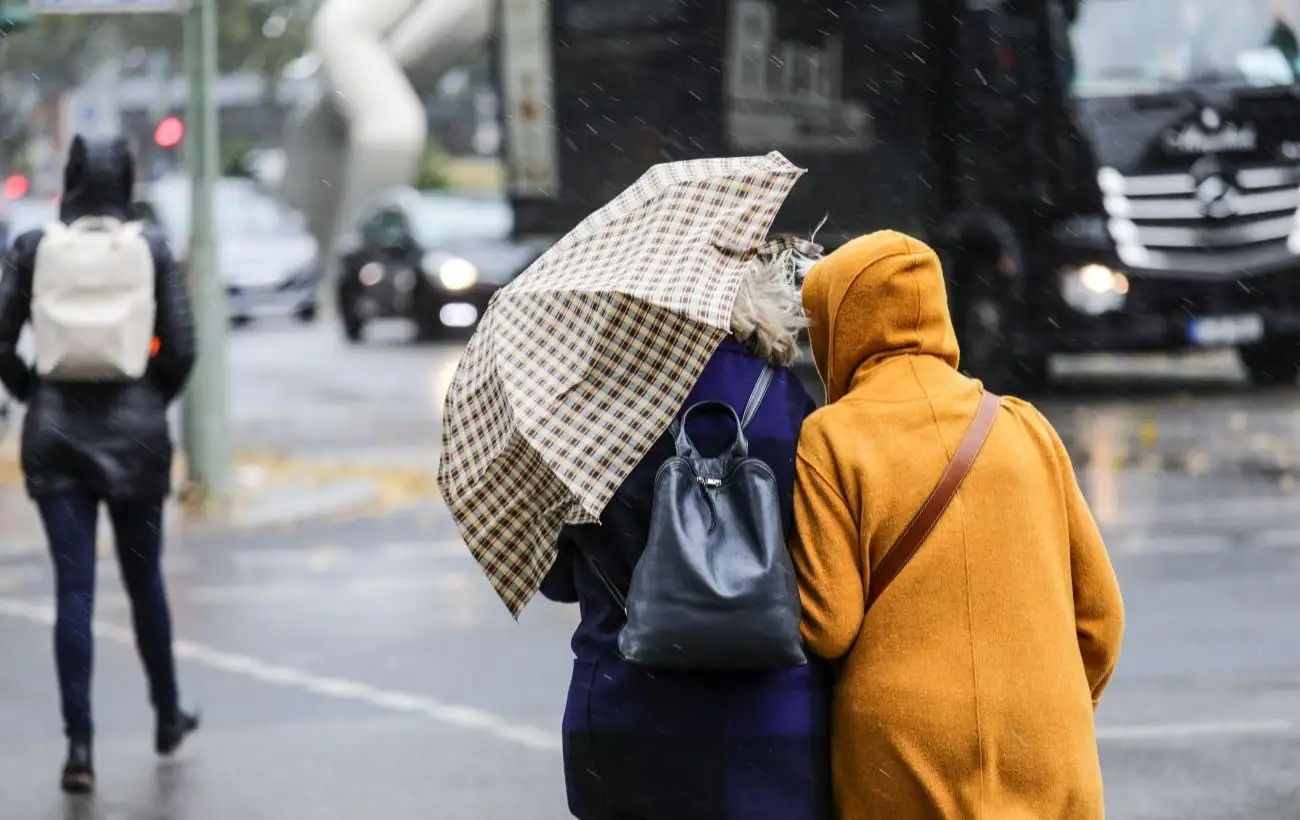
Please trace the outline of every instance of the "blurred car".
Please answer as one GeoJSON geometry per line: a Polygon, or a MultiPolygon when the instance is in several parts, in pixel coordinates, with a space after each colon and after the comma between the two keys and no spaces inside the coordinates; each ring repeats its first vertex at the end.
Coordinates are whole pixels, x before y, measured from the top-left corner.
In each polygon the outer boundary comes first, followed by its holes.
{"type": "Polygon", "coordinates": [[[512,241],[513,212],[505,197],[406,189],[389,192],[363,212],[354,231],[339,241],[338,310],[346,338],[354,342],[362,340],[366,324],[375,319],[400,318],[413,322],[419,338],[426,340],[474,327],[496,291],[511,281],[540,255],[540,249],[512,241]]]}
{"type": "MultiPolygon", "coordinates": [[[[10,244],[20,236],[32,230],[42,228],[49,223],[58,220],[59,203],[54,200],[34,197],[0,199],[0,251],[7,250],[10,244]]],[[[0,386],[0,441],[10,434],[13,420],[11,399],[0,386]]],[[[30,336],[26,334],[21,344],[30,344],[30,336]]]]}
{"type": "Polygon", "coordinates": [[[0,200],[0,250],[7,249],[11,243],[20,236],[32,230],[43,228],[46,224],[58,220],[59,204],[55,200],[31,197],[0,200]]]}
{"type": "MultiPolygon", "coordinates": [[[[317,242],[308,234],[303,216],[280,203],[251,180],[223,176],[214,187],[214,224],[219,275],[226,286],[229,315],[233,324],[242,325],[261,317],[292,316],[303,322],[315,321],[318,310],[318,287],[322,273],[317,242]]],[[[185,262],[190,231],[190,186],[187,177],[167,177],[140,187],[136,206],[138,215],[163,227],[180,261],[185,262]]]]}

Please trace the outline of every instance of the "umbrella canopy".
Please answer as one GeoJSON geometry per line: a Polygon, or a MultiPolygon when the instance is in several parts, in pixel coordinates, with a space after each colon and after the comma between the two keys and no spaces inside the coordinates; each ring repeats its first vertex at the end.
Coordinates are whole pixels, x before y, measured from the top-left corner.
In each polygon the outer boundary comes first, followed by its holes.
{"type": "Polygon", "coordinates": [[[622,194],[583,221],[494,298],[464,354],[447,395],[438,483],[464,540],[507,607],[517,618],[555,560],[557,536],[565,523],[594,523],[621,483],[669,425],[714,351],[730,330],[732,311],[743,276],[756,257],[784,247],[765,240],[773,218],[803,171],[776,152],[763,156],[698,160],[655,165],[622,194]]]}

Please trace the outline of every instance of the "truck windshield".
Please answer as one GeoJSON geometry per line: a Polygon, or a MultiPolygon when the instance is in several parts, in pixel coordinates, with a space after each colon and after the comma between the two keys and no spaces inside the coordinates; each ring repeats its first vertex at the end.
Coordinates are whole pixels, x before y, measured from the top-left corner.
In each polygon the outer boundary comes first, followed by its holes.
{"type": "Polygon", "coordinates": [[[1073,64],[1069,68],[1074,92],[1080,96],[1120,96],[1161,92],[1189,85],[1216,84],[1262,87],[1294,85],[1300,72],[1300,41],[1296,32],[1300,21],[1300,0],[1081,0],[1077,17],[1071,29],[1073,64]]]}

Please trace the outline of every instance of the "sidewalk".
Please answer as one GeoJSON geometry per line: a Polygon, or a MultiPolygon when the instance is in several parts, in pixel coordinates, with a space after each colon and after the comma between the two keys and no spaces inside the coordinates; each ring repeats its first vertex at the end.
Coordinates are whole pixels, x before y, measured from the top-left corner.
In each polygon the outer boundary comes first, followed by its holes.
{"type": "MultiPolygon", "coordinates": [[[[166,518],[168,534],[173,537],[212,532],[292,526],[315,521],[340,520],[423,503],[436,503],[437,495],[433,463],[425,453],[426,466],[413,464],[410,450],[401,453],[356,451],[331,457],[290,457],[261,453],[237,454],[234,460],[234,491],[228,509],[202,511],[185,502],[180,491],[169,498],[166,518]]],[[[18,461],[17,424],[0,441],[0,556],[44,550],[42,530],[35,509],[26,494],[18,461]]],[[[180,489],[185,474],[183,459],[178,457],[173,484],[180,489]]],[[[101,520],[99,536],[102,545],[112,537],[107,521],[101,520]]]]}
{"type": "MultiPolygon", "coordinates": [[[[460,353],[458,346],[412,346],[407,340],[407,327],[378,328],[367,345],[346,345],[335,324],[324,320],[309,328],[268,322],[228,336],[228,399],[235,468],[232,505],[218,514],[185,509],[173,498],[167,519],[172,533],[273,527],[377,513],[400,506],[438,504],[434,479],[441,442],[441,407],[460,353]]],[[[17,459],[23,407],[14,403],[8,420],[0,419],[0,553],[15,546],[27,549],[42,542],[36,515],[25,495],[17,459]]],[[[172,408],[174,435],[181,437],[180,407],[172,408]]],[[[175,486],[180,489],[185,466],[177,463],[175,486]]]]}

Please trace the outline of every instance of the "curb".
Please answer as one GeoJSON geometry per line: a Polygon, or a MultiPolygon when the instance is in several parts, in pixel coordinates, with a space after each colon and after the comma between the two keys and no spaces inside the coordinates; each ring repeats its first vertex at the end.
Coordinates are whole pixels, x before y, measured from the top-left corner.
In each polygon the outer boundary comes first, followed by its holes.
{"type": "MultiPolygon", "coordinates": [[[[241,530],[315,522],[337,522],[409,507],[440,498],[434,476],[426,471],[353,462],[338,462],[250,453],[236,456],[235,468],[242,490],[226,513],[216,517],[214,523],[241,530]],[[300,497],[292,500],[281,499],[277,504],[274,493],[287,488],[296,488],[300,497]]],[[[177,470],[184,476],[184,459],[178,459],[177,470]]]]}
{"type": "MultiPolygon", "coordinates": [[[[210,507],[185,489],[185,457],[177,456],[173,467],[176,513],[169,517],[169,529],[202,535],[294,526],[316,522],[333,523],[387,512],[437,500],[439,496],[434,475],[425,470],[350,462],[339,462],[256,453],[238,454],[234,460],[234,499],[222,509],[210,507]]],[[[8,441],[0,441],[0,492],[23,491],[23,477],[16,450],[8,441]]]]}

